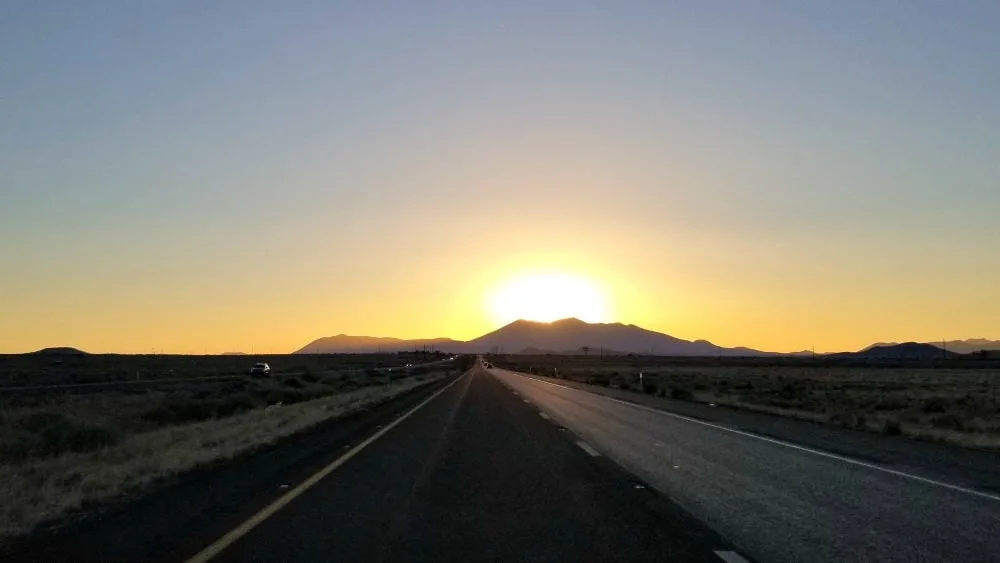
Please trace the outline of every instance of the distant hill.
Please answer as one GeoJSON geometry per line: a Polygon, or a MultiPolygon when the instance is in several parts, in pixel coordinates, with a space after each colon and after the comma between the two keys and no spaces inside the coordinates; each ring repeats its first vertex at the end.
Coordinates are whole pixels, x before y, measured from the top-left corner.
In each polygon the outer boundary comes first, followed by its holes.
{"type": "MultiPolygon", "coordinates": [[[[486,353],[497,351],[514,354],[529,353],[622,355],[630,353],[669,356],[741,356],[750,357],[773,356],[813,356],[813,351],[801,351],[788,354],[769,352],[743,347],[725,348],[706,340],[689,341],[636,326],[619,323],[588,323],[573,317],[548,323],[523,320],[518,320],[482,336],[465,342],[446,338],[409,340],[394,338],[340,335],[317,339],[295,353],[350,353],[397,352],[419,350],[425,347],[452,353],[486,353]]],[[[940,343],[877,343],[859,351],[820,355],[833,357],[888,358],[941,358],[976,353],[982,350],[1000,350],[1000,342],[978,338],[945,342],[947,353],[941,349],[940,343]]]]}
{"type": "Polygon", "coordinates": [[[979,338],[947,341],[944,344],[948,351],[960,354],[969,354],[979,352],[984,350],[989,351],[1000,351],[1000,341],[996,341],[979,338]]]}
{"type": "MultiPolygon", "coordinates": [[[[942,342],[933,342],[921,343],[930,345],[940,350],[942,346],[949,352],[953,352],[957,354],[971,354],[983,351],[1000,351],[1000,341],[996,341],[980,338],[974,338],[963,340],[954,340],[942,342]]],[[[915,344],[912,342],[907,343],[889,342],[881,342],[870,345],[858,352],[865,352],[874,348],[881,348],[904,345],[905,344],[915,344]]]]}
{"type": "Polygon", "coordinates": [[[573,318],[547,323],[519,320],[466,343],[481,351],[502,350],[509,353],[520,353],[528,349],[556,353],[582,353],[584,345],[589,348],[588,353],[599,354],[603,349],[617,353],[632,353],[658,355],[688,355],[707,356],[762,355],[766,353],[748,348],[722,348],[704,340],[690,341],[631,325],[616,323],[589,323],[573,318]]]}
{"type": "Polygon", "coordinates": [[[461,353],[482,353],[501,350],[507,353],[585,353],[618,355],[631,353],[660,355],[741,356],[759,356],[772,354],[747,348],[723,348],[704,340],[688,341],[636,326],[617,323],[589,323],[573,318],[548,323],[518,320],[478,338],[465,342],[448,339],[412,340],[341,335],[318,339],[296,353],[370,352],[380,350],[386,352],[413,350],[426,346],[445,351],[461,353]]]}
{"type": "Polygon", "coordinates": [[[960,355],[955,353],[927,343],[907,342],[906,343],[874,345],[860,351],[851,353],[832,354],[832,356],[847,357],[855,357],[881,359],[924,359],[951,358],[960,355]]]}
{"type": "Polygon", "coordinates": [[[409,340],[386,337],[353,336],[341,334],[335,336],[320,338],[308,344],[294,353],[299,354],[359,353],[411,351],[421,349],[425,347],[443,351],[459,351],[463,343],[447,338],[441,338],[409,340]]]}
{"type": "Polygon", "coordinates": [[[78,349],[70,347],[50,347],[29,353],[33,355],[46,355],[79,356],[86,355],[87,353],[78,349]]]}

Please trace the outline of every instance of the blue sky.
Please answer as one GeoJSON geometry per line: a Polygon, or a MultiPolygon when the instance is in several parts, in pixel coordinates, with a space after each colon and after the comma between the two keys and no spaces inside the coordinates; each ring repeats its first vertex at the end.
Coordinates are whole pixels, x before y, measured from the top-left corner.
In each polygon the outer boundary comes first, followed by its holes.
{"type": "Polygon", "coordinates": [[[481,292],[512,270],[552,268],[597,278],[610,289],[619,319],[684,337],[776,349],[846,348],[876,340],[994,337],[998,318],[1000,175],[1000,6],[994,2],[372,2],[108,2],[9,2],[0,7],[0,304],[0,352],[66,343],[103,350],[142,351],[152,342],[181,352],[241,347],[252,341],[280,350],[330,332],[469,337],[491,327],[481,292]]]}

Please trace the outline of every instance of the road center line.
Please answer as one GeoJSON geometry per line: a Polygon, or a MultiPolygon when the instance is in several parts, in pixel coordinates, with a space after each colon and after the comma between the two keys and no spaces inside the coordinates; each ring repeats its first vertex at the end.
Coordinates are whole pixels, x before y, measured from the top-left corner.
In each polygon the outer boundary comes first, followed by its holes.
{"type": "Polygon", "coordinates": [[[705,426],[727,432],[777,445],[823,457],[905,478],[994,501],[1000,502],[1000,496],[953,484],[869,463],[843,456],[736,429],[659,409],[584,390],[545,381],[515,372],[506,372],[547,385],[581,392],[627,406],[705,426]]]}
{"type": "Polygon", "coordinates": [[[466,372],[401,416],[393,421],[364,441],[351,449],[322,469],[235,528],[187,560],[186,563],[204,563],[212,559],[289,503],[312,487],[375,441],[464,378],[471,372],[466,372]]]}

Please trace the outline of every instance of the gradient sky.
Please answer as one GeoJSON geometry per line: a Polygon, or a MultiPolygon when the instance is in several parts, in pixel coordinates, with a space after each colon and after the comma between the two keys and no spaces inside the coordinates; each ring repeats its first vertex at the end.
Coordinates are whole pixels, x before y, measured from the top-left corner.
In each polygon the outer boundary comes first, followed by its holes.
{"type": "Polygon", "coordinates": [[[544,270],[586,275],[607,289],[615,319],[686,338],[783,351],[857,349],[872,342],[1000,336],[1000,2],[852,1],[525,2],[19,1],[0,2],[0,353],[69,344],[93,352],[285,352],[328,334],[472,338],[494,328],[486,294],[512,275],[544,270]]]}

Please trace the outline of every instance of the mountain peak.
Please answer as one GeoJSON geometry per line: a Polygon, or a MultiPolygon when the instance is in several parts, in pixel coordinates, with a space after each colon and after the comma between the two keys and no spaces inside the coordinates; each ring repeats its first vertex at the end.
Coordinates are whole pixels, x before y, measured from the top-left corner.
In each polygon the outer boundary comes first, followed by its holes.
{"type": "Polygon", "coordinates": [[[86,352],[76,348],[70,347],[49,347],[30,353],[36,355],[86,355],[86,352]]]}
{"type": "Polygon", "coordinates": [[[573,317],[569,317],[567,318],[561,319],[553,321],[549,324],[556,326],[581,325],[585,325],[590,324],[583,321],[577,318],[573,317]]]}
{"type": "Polygon", "coordinates": [[[858,356],[874,358],[930,358],[953,357],[955,354],[932,344],[909,341],[896,344],[881,344],[872,346],[857,353],[858,356]]]}
{"type": "Polygon", "coordinates": [[[573,325],[581,325],[590,324],[575,317],[570,317],[551,321],[543,321],[524,319],[518,319],[504,326],[550,326],[573,325]]]}
{"type": "Polygon", "coordinates": [[[761,355],[766,353],[745,348],[722,348],[706,341],[692,342],[636,326],[619,323],[589,323],[573,317],[547,322],[518,320],[466,343],[473,351],[500,350],[510,353],[519,353],[525,350],[556,353],[594,353],[617,354],[628,353],[666,355],[761,355]]]}

